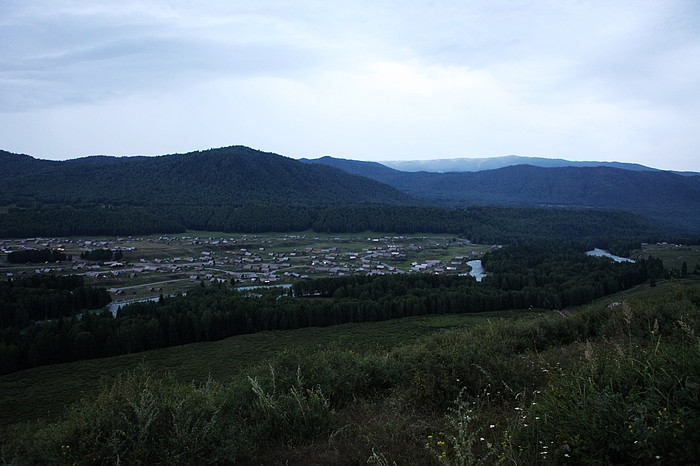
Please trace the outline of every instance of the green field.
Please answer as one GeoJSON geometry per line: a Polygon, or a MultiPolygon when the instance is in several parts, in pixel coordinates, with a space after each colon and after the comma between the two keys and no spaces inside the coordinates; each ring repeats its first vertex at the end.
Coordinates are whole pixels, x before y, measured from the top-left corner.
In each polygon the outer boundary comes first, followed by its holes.
{"type": "Polygon", "coordinates": [[[527,311],[507,311],[507,312],[416,317],[373,323],[356,323],[324,328],[306,328],[289,331],[274,331],[231,337],[215,342],[198,343],[115,357],[33,368],[0,377],[0,426],[30,420],[39,417],[54,418],[62,413],[64,407],[81,397],[95,395],[102,381],[108,382],[121,373],[135,369],[142,361],[155,369],[173,371],[180,380],[204,381],[209,376],[221,382],[229,381],[232,377],[245,373],[246,368],[260,363],[285,350],[294,348],[309,352],[336,343],[355,350],[379,346],[387,349],[412,342],[421,337],[450,329],[471,326],[486,319],[513,318],[528,315],[527,311]]]}
{"type": "Polygon", "coordinates": [[[666,268],[676,271],[680,271],[684,261],[687,265],[688,273],[692,273],[695,267],[700,267],[700,245],[692,245],[654,244],[644,245],[640,251],[633,251],[632,258],[636,259],[651,256],[658,257],[663,261],[666,268]]]}

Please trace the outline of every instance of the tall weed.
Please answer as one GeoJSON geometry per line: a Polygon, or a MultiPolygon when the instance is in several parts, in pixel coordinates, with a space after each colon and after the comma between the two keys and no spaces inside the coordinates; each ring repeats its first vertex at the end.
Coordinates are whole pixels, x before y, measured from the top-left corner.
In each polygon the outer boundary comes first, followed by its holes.
{"type": "Polygon", "coordinates": [[[233,461],[247,450],[247,445],[236,443],[237,435],[243,430],[228,418],[223,403],[221,386],[211,381],[199,386],[178,383],[171,374],[156,374],[146,367],[142,367],[121,377],[110,386],[105,386],[94,401],[85,399],[67,410],[63,419],[55,423],[40,426],[31,436],[31,445],[14,444],[12,455],[19,464],[67,463],[73,464],[219,464],[233,461]]]}
{"type": "Polygon", "coordinates": [[[259,428],[266,433],[269,438],[282,440],[287,443],[297,443],[306,439],[313,439],[320,433],[328,431],[332,424],[333,414],[328,400],[319,386],[310,386],[305,383],[300,368],[297,368],[295,380],[291,386],[283,385],[278,388],[274,367],[270,366],[270,375],[266,382],[252,377],[248,377],[252,390],[257,397],[255,405],[257,409],[251,412],[251,422],[257,423],[259,428]]]}

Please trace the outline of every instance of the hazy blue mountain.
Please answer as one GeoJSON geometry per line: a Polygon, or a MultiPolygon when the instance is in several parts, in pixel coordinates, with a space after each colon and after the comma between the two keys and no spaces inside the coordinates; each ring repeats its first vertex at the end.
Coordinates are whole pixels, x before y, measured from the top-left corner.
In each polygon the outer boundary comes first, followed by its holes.
{"type": "Polygon", "coordinates": [[[300,161],[310,164],[319,164],[334,167],[350,173],[370,178],[376,180],[384,182],[391,179],[396,176],[401,176],[403,171],[394,169],[380,163],[376,162],[359,161],[326,156],[318,159],[300,159],[300,161]]]}
{"type": "MultiPolygon", "coordinates": [[[[420,171],[437,172],[471,172],[496,169],[514,165],[529,165],[546,168],[561,167],[596,167],[603,166],[635,171],[662,171],[657,169],[638,164],[617,162],[585,161],[570,161],[562,159],[552,159],[540,157],[529,157],[511,155],[507,156],[484,158],[461,158],[380,162],[385,166],[403,171],[414,172],[420,171]]],[[[699,175],[694,172],[673,172],[684,175],[699,175]]]]}

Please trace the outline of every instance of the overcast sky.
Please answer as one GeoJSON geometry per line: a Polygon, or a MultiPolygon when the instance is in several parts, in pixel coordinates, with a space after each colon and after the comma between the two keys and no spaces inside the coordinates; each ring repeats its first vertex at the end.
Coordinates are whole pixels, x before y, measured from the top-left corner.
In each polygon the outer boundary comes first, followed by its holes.
{"type": "Polygon", "coordinates": [[[1,0],[0,5],[0,148],[46,159],[64,159],[96,154],[119,155],[150,155],[183,152],[232,145],[243,145],[296,158],[328,156],[375,161],[514,155],[633,162],[664,169],[700,171],[700,2],[696,0],[609,0],[597,1],[569,0],[343,1],[321,0],[121,1],[1,0]]]}

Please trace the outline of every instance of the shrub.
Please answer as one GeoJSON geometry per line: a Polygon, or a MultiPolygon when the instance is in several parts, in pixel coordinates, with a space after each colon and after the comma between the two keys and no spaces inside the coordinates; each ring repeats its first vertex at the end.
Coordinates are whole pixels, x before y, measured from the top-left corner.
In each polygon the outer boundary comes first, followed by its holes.
{"type": "Polygon", "coordinates": [[[82,464],[218,464],[232,462],[247,450],[246,444],[235,441],[244,429],[228,418],[222,409],[221,386],[211,381],[199,386],[179,384],[170,373],[158,376],[144,366],[119,378],[110,386],[105,386],[94,401],[85,399],[69,409],[61,421],[41,427],[33,434],[31,447],[24,449],[20,446],[14,453],[22,463],[34,464],[63,462],[82,464]]]}
{"type": "Polygon", "coordinates": [[[278,389],[275,371],[271,365],[268,381],[263,381],[256,378],[248,377],[252,390],[256,396],[255,409],[251,414],[251,423],[257,423],[259,428],[270,439],[281,440],[285,443],[297,443],[306,439],[312,439],[321,433],[327,432],[332,424],[333,413],[330,408],[330,404],[319,386],[312,387],[305,384],[300,368],[297,368],[295,381],[288,389],[286,385],[278,389]]]}

